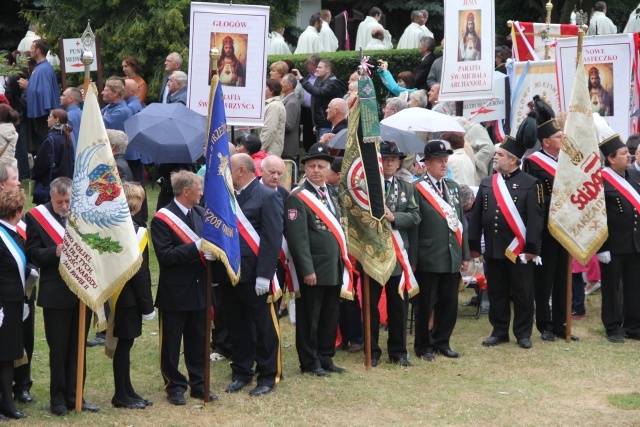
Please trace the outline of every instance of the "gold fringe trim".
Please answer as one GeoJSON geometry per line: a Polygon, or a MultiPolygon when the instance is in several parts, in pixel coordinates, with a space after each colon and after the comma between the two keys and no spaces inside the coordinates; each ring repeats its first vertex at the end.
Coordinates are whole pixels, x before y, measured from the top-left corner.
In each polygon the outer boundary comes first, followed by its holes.
{"type": "Polygon", "coordinates": [[[29,362],[27,352],[26,354],[26,350],[23,349],[23,356],[19,359],[14,360],[14,368],[17,368],[26,364],[29,362]]]}
{"type": "Polygon", "coordinates": [[[352,301],[354,300],[354,294],[353,292],[349,292],[341,289],[340,296],[342,298],[352,301]]]}
{"type": "Polygon", "coordinates": [[[203,239],[201,245],[201,250],[204,251],[210,252],[219,260],[223,263],[225,267],[232,284],[232,285],[236,286],[239,281],[241,270],[239,269],[237,275],[232,269],[228,260],[227,254],[221,249],[219,247],[208,241],[203,239]]]}
{"type": "MultiPolygon", "coordinates": [[[[111,296],[116,291],[124,286],[138,271],[142,263],[142,253],[140,253],[137,259],[117,278],[99,295],[97,300],[93,300],[84,292],[84,288],[77,284],[64,267],[60,263],[59,271],[63,279],[67,284],[71,291],[94,312],[98,310],[111,296]]],[[[106,329],[107,325],[105,322],[98,326],[98,330],[102,330],[106,329]],[[103,329],[99,329],[101,325],[103,329]]]]}
{"type": "Polygon", "coordinates": [[[511,250],[507,248],[505,252],[505,256],[513,263],[515,264],[516,262],[517,257],[511,250]]]}
{"type": "Polygon", "coordinates": [[[548,223],[548,227],[551,235],[570,253],[572,257],[579,261],[581,264],[586,265],[599,248],[601,247],[608,238],[608,228],[604,228],[589,245],[585,251],[582,250],[575,245],[571,239],[569,239],[563,229],[554,222],[550,220],[548,223]]]}
{"type": "Polygon", "coordinates": [[[420,289],[419,286],[417,286],[414,288],[409,290],[408,293],[409,298],[411,298],[420,293],[420,289]]]}
{"type": "Polygon", "coordinates": [[[283,295],[281,289],[278,289],[278,290],[275,294],[269,295],[267,299],[267,303],[274,303],[283,295]]]}

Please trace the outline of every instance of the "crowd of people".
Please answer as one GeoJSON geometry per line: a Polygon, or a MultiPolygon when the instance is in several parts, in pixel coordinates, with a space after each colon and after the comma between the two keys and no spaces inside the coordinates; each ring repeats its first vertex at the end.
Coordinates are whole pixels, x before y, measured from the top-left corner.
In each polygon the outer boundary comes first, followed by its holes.
{"type": "MultiPolygon", "coordinates": [[[[286,315],[286,301],[273,279],[284,285],[288,270],[300,284],[295,306],[296,346],[301,373],[323,378],[346,370],[333,362],[339,329],[343,348],[355,353],[363,349],[362,313],[357,291],[353,300],[340,300],[361,267],[351,258],[342,226],[342,200],[338,191],[343,161],[342,152],[327,145],[348,125],[349,106],[357,95],[358,73],[337,77],[332,61],[319,55],[338,48],[328,26],[332,14],[324,10],[313,16],[297,47],[308,54],[304,70],[297,70],[289,59],[272,63],[266,80],[265,126],[239,135],[230,146],[231,175],[241,224],[241,274],[237,285],[214,255],[202,250],[204,167],[194,164],[156,164],[161,184],[156,210],[151,212],[150,234],[159,266],[155,303],[152,298],[148,247],[143,252],[143,263],[138,273],[126,284],[110,313],[110,331],[89,341],[88,346],[107,345],[113,359],[114,393],[111,403],[115,408],[144,409],[153,403],[136,393],[131,380],[131,348],[142,330],[142,320],[152,321],[158,308],[160,332],[160,367],[169,404],[186,405],[186,391],[192,398],[217,400],[215,393],[205,396],[204,365],[210,361],[231,360],[231,380],[224,392],[237,393],[258,380],[248,394],[261,397],[274,391],[282,379],[280,318],[286,315]],[[205,259],[212,260],[214,324],[211,355],[204,352],[207,275],[205,259]],[[304,173],[290,191],[282,186],[287,162],[300,163],[304,173]],[[287,263],[279,255],[284,242],[291,257],[287,263]],[[183,353],[187,376],[178,368],[183,353]]],[[[488,302],[473,298],[466,304],[480,304],[488,311],[492,332],[481,344],[495,346],[510,341],[511,304],[514,312],[513,335],[521,348],[531,348],[534,322],[544,341],[566,338],[566,250],[551,236],[547,224],[550,197],[563,136],[564,116],[537,96],[532,99],[532,112],[516,135],[498,143],[490,125],[456,118],[465,131],[421,135],[425,141],[422,153],[402,153],[393,140],[380,143],[386,218],[395,240],[395,266],[387,283],[371,282],[372,367],[383,363],[378,304],[385,289],[388,335],[386,350],[389,363],[412,367],[406,342],[407,301],[415,307],[415,356],[432,362],[437,355],[449,358],[461,357],[450,345],[458,314],[458,286],[471,261],[483,263],[488,287],[488,302]],[[525,234],[512,226],[516,217],[524,224],[525,234]],[[522,245],[512,249],[513,240],[522,240],[522,245]]],[[[6,105],[0,102],[0,265],[3,281],[0,290],[0,417],[26,418],[13,402],[29,403],[36,305],[42,309],[50,366],[50,412],[63,416],[76,406],[77,340],[87,340],[90,321],[82,337],[78,332],[79,301],[62,280],[58,268],[70,202],[74,161],[82,115],[83,88],[68,87],[61,93],[48,57],[49,45],[38,37],[29,44],[30,69],[5,81],[6,105]],[[33,193],[35,207],[24,213],[25,198],[20,179],[29,177],[36,182],[33,193]]],[[[610,238],[586,267],[573,262],[574,296],[571,315],[577,319],[585,316],[584,295],[602,289],[602,322],[609,342],[622,344],[626,338],[640,339],[632,265],[640,256],[636,203],[608,180],[604,181],[610,238]],[[586,290],[582,272],[587,271],[586,290]]],[[[137,57],[122,58],[123,77],[108,77],[102,92],[104,122],[137,234],[145,235],[149,214],[144,186],[145,168],[153,160],[129,147],[123,123],[142,110],[149,99],[137,57]]],[[[383,58],[378,63],[377,75],[393,96],[385,101],[380,120],[407,108],[430,109],[444,115],[456,115],[455,106],[437,101],[443,60],[434,56],[436,41],[426,26],[428,12],[415,10],[397,48],[419,48],[414,70],[403,70],[394,77],[383,58]]],[[[640,195],[638,134],[625,143],[615,134],[599,142],[606,169],[616,174],[640,195]]],[[[158,102],[186,104],[187,78],[178,52],[167,54],[158,102]]],[[[359,28],[356,46],[380,50],[391,36],[379,23],[382,11],[374,6],[359,28]]],[[[502,71],[510,52],[508,39],[496,51],[496,70],[502,71]]],[[[270,35],[270,49],[283,42],[280,29],[270,35]]],[[[100,408],[83,401],[82,410],[96,412],[100,408]]],[[[469,46],[479,49],[479,41],[469,40],[469,46]]]]}

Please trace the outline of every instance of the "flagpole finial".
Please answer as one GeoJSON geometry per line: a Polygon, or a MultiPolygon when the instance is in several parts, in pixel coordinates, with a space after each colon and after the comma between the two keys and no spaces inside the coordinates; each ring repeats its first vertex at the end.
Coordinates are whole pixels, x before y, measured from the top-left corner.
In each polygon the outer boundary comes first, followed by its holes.
{"type": "Polygon", "coordinates": [[[514,21],[512,20],[508,20],[507,22],[507,26],[511,28],[512,26],[513,28],[513,25],[514,21]]]}
{"type": "Polygon", "coordinates": [[[215,48],[210,49],[210,54],[209,52],[211,63],[211,68],[213,72],[214,75],[217,74],[218,67],[217,62],[221,55],[220,56],[220,52],[217,48],[213,47],[215,48]]]}

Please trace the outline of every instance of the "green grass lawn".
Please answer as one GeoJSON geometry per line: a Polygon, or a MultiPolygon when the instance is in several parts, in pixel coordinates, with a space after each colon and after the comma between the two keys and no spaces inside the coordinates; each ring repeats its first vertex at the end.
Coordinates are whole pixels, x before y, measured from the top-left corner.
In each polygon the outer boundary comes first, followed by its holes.
{"type": "MultiPolygon", "coordinates": [[[[71,414],[60,419],[48,413],[48,350],[43,331],[41,310],[37,310],[36,343],[32,366],[34,383],[32,393],[36,403],[18,406],[29,418],[14,425],[37,426],[211,426],[215,425],[248,426],[402,426],[427,425],[519,426],[640,426],[638,342],[629,340],[623,345],[608,344],[600,320],[600,293],[587,297],[587,317],[574,322],[573,332],[581,338],[578,343],[543,342],[534,327],[532,350],[522,350],[513,342],[488,349],[480,344],[491,332],[487,317],[461,316],[471,308],[461,307],[451,344],[453,349],[461,353],[461,359],[447,359],[440,356],[433,362],[417,361],[412,353],[413,368],[402,368],[385,362],[368,372],[363,366],[364,354],[336,353],[335,364],[348,368],[346,373],[325,379],[300,375],[295,346],[295,330],[286,317],[281,323],[284,380],[275,392],[267,396],[252,399],[245,391],[232,395],[222,392],[230,380],[230,368],[227,361],[211,364],[211,388],[221,399],[204,408],[201,401],[188,398],[186,407],[171,406],[166,400],[159,368],[157,319],[146,323],[132,350],[132,383],[141,395],[154,401],[154,405],[144,410],[113,409],[109,403],[113,394],[112,361],[105,356],[103,347],[87,349],[87,374],[85,396],[87,402],[101,406],[101,412],[96,414],[71,414]]],[[[150,210],[154,211],[158,189],[148,189],[150,210]]],[[[157,284],[158,266],[153,252],[151,258],[152,280],[157,284]]],[[[460,302],[466,301],[471,295],[468,290],[461,293],[460,302]]],[[[381,331],[381,345],[385,348],[386,332],[381,331]]],[[[413,346],[413,336],[408,336],[409,348],[413,346]]]]}

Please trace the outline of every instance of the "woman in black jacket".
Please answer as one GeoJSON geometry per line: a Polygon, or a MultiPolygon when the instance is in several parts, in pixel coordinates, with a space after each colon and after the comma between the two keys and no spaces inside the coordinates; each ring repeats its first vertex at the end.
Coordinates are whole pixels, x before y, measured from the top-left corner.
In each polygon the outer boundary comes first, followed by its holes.
{"type": "MultiPolygon", "coordinates": [[[[125,285],[118,296],[116,302],[112,298],[111,303],[112,315],[114,315],[113,330],[113,336],[118,339],[113,358],[113,366],[115,393],[112,399],[112,403],[115,408],[143,409],[153,403],[138,395],[133,388],[130,377],[130,351],[136,338],[141,335],[142,327],[142,319],[149,321],[155,317],[151,288],[151,280],[149,266],[149,255],[148,244],[143,249],[143,260],[140,269],[125,285]]],[[[139,241],[146,241],[147,232],[145,222],[133,216],[140,211],[142,203],[145,197],[145,191],[138,183],[124,182],[123,188],[134,223],[134,227],[139,241]]]]}

